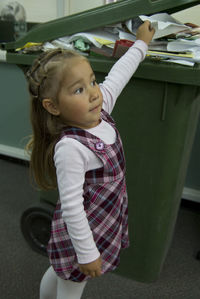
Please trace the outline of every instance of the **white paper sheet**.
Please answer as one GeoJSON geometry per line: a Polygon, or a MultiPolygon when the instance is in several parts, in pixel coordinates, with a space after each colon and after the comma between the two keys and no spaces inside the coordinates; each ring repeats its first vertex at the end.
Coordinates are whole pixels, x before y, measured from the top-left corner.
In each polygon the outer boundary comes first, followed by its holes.
{"type": "Polygon", "coordinates": [[[167,49],[168,51],[175,52],[183,52],[192,51],[192,52],[196,50],[200,49],[200,38],[199,38],[195,40],[192,40],[180,39],[168,42],[167,49]]]}
{"type": "Polygon", "coordinates": [[[94,44],[96,47],[101,48],[103,45],[103,43],[98,42],[95,38],[99,39],[100,40],[105,40],[109,41],[114,44],[117,39],[118,39],[118,35],[109,33],[110,32],[104,32],[106,31],[99,29],[101,30],[95,30],[88,32],[82,32],[72,35],[68,40],[69,43],[73,41],[79,39],[77,38],[81,38],[85,41],[94,44]]]}
{"type": "Polygon", "coordinates": [[[154,39],[156,39],[172,34],[188,29],[189,31],[190,27],[187,26],[182,24],[172,17],[166,13],[158,13],[160,14],[155,14],[149,17],[147,16],[142,15],[139,17],[143,20],[142,21],[148,20],[151,22],[151,26],[155,29],[155,34],[153,38],[154,39]]]}
{"type": "Polygon", "coordinates": [[[7,52],[6,50],[0,50],[0,61],[6,62],[6,58],[7,52]]]}

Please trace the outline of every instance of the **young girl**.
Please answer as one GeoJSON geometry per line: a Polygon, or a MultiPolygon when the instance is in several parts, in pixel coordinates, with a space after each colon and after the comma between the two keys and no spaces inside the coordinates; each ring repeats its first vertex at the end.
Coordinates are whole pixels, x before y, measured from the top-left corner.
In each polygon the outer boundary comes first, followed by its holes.
{"type": "Polygon", "coordinates": [[[117,61],[102,84],[97,85],[95,76],[87,59],[73,51],[55,50],[44,53],[36,60],[27,75],[29,82],[29,89],[31,96],[31,118],[33,130],[33,136],[28,146],[31,151],[31,165],[35,180],[39,187],[44,189],[59,188],[59,197],[53,217],[51,235],[47,249],[51,265],[42,279],[40,290],[40,299],[80,299],[87,280],[113,270],[119,265],[120,254],[121,248],[127,248],[129,244],[128,235],[127,197],[125,179],[125,161],[120,136],[110,115],[115,104],[117,98],[145,56],[147,47],[153,36],[154,30],[150,28],[150,22],[145,22],[137,31],[137,40],[124,56],[117,61]]]}

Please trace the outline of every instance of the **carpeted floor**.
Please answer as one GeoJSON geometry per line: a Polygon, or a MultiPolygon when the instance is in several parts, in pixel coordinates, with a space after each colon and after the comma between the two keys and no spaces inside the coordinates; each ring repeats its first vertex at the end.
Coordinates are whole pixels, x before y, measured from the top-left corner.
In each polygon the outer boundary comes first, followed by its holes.
{"type": "MultiPolygon", "coordinates": [[[[27,166],[21,163],[5,159],[1,156],[0,163],[0,233],[1,238],[0,255],[0,299],[39,299],[38,293],[40,280],[42,276],[49,264],[47,258],[31,250],[21,234],[20,227],[20,219],[22,212],[32,205],[38,196],[38,193],[31,188],[29,182],[27,166]]],[[[87,286],[82,297],[84,299],[190,299],[200,299],[200,261],[196,260],[195,256],[200,247],[200,210],[198,207],[194,208],[189,208],[184,205],[180,209],[172,243],[160,277],[156,282],[149,284],[140,283],[112,274],[108,274],[98,279],[92,280],[87,286]]]]}

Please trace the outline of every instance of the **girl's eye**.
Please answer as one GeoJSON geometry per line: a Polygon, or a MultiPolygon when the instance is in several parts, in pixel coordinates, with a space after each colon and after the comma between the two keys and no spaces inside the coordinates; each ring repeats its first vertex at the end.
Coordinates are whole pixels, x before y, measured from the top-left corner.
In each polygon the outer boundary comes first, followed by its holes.
{"type": "Polygon", "coordinates": [[[95,79],[91,82],[91,86],[95,86],[96,84],[96,79],[95,79]]]}
{"type": "Polygon", "coordinates": [[[75,90],[75,94],[79,94],[83,92],[83,88],[81,88],[83,87],[79,88],[75,90]]]}

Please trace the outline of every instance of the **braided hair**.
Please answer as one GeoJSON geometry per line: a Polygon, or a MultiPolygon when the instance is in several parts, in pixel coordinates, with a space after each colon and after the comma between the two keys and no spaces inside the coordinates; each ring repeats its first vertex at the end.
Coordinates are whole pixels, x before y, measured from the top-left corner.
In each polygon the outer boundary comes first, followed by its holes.
{"type": "Polygon", "coordinates": [[[46,190],[51,189],[57,189],[56,173],[53,158],[55,144],[59,140],[61,132],[66,126],[62,121],[59,116],[53,115],[51,114],[44,108],[42,103],[43,99],[51,99],[55,104],[58,103],[59,92],[60,92],[63,82],[63,73],[67,66],[67,63],[69,59],[78,57],[86,59],[76,52],[69,50],[55,49],[57,50],[51,50],[43,53],[34,61],[32,66],[27,73],[28,87],[31,99],[31,113],[32,135],[30,140],[28,143],[26,148],[30,155],[30,164],[32,173],[35,181],[39,188],[46,190]]]}

